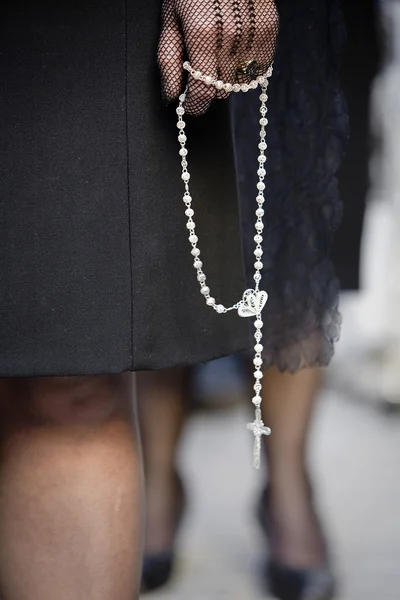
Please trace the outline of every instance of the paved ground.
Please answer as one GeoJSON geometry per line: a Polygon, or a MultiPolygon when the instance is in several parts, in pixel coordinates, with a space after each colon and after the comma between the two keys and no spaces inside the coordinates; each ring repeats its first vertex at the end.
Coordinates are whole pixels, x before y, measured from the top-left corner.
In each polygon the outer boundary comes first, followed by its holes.
{"type": "MultiPolygon", "coordinates": [[[[340,399],[334,392],[326,392],[321,402],[315,425],[311,454],[320,500],[330,533],[338,571],[342,581],[342,591],[339,600],[400,600],[400,417],[383,416],[369,407],[340,399]]],[[[247,415],[239,408],[231,412],[198,416],[192,422],[182,448],[182,464],[189,483],[192,499],[190,511],[181,538],[179,571],[172,585],[165,592],[152,595],[151,600],[258,600],[265,599],[258,586],[257,565],[262,547],[261,539],[251,517],[254,498],[260,481],[251,468],[251,445],[245,426],[247,415]]]]}

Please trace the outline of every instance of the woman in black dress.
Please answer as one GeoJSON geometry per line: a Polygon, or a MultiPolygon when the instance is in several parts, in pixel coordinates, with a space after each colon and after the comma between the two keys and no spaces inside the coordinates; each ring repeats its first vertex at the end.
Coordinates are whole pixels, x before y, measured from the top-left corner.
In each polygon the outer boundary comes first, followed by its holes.
{"type": "MultiPolygon", "coordinates": [[[[339,225],[341,212],[337,175],[348,133],[346,108],[339,83],[339,68],[344,39],[344,25],[338,0],[276,0],[280,16],[280,31],[269,95],[269,108],[266,217],[264,235],[263,284],[270,295],[263,320],[265,324],[264,353],[265,357],[263,419],[274,431],[267,441],[268,485],[259,502],[261,524],[269,533],[270,560],[266,571],[277,597],[290,600],[331,598],[333,582],[323,536],[315,511],[306,464],[305,451],[311,414],[320,378],[320,366],[329,363],[339,331],[338,294],[339,286],[329,254],[333,230],[339,225]],[[315,586],[322,578],[324,586],[315,586]]],[[[174,471],[176,445],[184,418],[189,373],[170,372],[139,375],[139,398],[143,421],[144,447],[147,471],[149,520],[144,582],[148,588],[160,584],[172,565],[171,549],[174,529],[173,514],[182,504],[182,490],[174,471]]],[[[259,110],[258,92],[232,97],[231,114],[235,143],[246,273],[251,281],[254,259],[254,193],[257,181],[256,169],[259,110]]]]}
{"type": "MultiPolygon", "coordinates": [[[[206,306],[196,290],[182,209],[180,171],[176,142],[175,111],[162,103],[156,58],[160,27],[161,0],[40,1],[33,3],[16,0],[2,3],[0,33],[0,107],[2,118],[0,182],[0,378],[1,467],[0,472],[0,594],[3,600],[131,600],[137,596],[141,546],[141,470],[130,371],[192,364],[248,348],[248,325],[234,317],[222,318],[206,306]]],[[[261,65],[270,59],[276,36],[277,21],[273,0],[253,0],[252,21],[244,17],[240,30],[252,44],[250,51],[231,41],[239,35],[234,13],[250,14],[247,0],[235,0],[235,12],[231,0],[165,0],[162,44],[159,55],[166,96],[175,96],[181,89],[183,51],[187,51],[195,67],[207,71],[210,62],[231,77],[252,52],[261,65]]],[[[193,194],[200,197],[197,224],[202,236],[210,281],[218,296],[239,298],[243,288],[233,156],[227,104],[217,103],[202,120],[190,126],[193,194]]],[[[187,109],[199,115],[214,99],[205,85],[191,82],[187,109]]]]}
{"type": "MultiPolygon", "coordinates": [[[[327,364],[332,354],[340,323],[337,302],[339,289],[357,289],[361,232],[368,179],[368,111],[370,86],[376,72],[378,59],[376,22],[373,0],[364,3],[362,12],[357,3],[334,0],[277,0],[281,25],[273,78],[270,87],[267,178],[269,183],[265,233],[264,274],[270,297],[265,314],[267,333],[264,345],[269,368],[264,373],[264,421],[272,426],[273,434],[267,441],[268,484],[259,501],[259,519],[268,536],[270,555],[265,571],[275,596],[286,600],[331,598],[334,586],[322,529],[315,509],[307,467],[306,448],[314,406],[323,380],[320,366],[327,364]],[[344,220],[334,248],[335,275],[330,256],[332,234],[339,224],[342,211],[339,189],[344,203],[344,220]],[[344,95],[348,98],[350,128],[348,122],[344,95]],[[336,178],[346,146],[346,157],[336,178]]],[[[190,391],[190,372],[171,371],[167,373],[139,375],[139,385],[148,475],[149,521],[144,583],[151,588],[165,581],[173,563],[172,542],[175,528],[173,516],[182,504],[182,490],[175,472],[175,456],[190,391]],[[153,416],[160,415],[157,424],[153,416]]],[[[253,220],[259,110],[258,93],[232,97],[232,120],[235,142],[244,246],[249,280],[253,269],[253,220]]]]}
{"type": "MultiPolygon", "coordinates": [[[[364,209],[368,187],[370,91],[379,63],[377,19],[375,0],[364,1],[362,12],[354,1],[297,1],[295,7],[289,1],[277,0],[282,26],[275,64],[275,77],[271,86],[269,141],[269,189],[271,197],[265,239],[265,278],[271,291],[265,319],[271,368],[264,376],[264,421],[269,423],[274,433],[266,442],[268,485],[259,502],[260,523],[271,542],[266,573],[274,595],[285,600],[330,598],[334,587],[323,529],[314,504],[312,486],[307,467],[308,439],[315,405],[325,378],[319,366],[327,364],[333,352],[340,325],[337,300],[339,291],[358,290],[361,239],[364,209]]],[[[258,117],[258,100],[234,96],[232,100],[247,271],[251,273],[252,259],[251,189],[255,186],[253,164],[257,157],[254,149],[258,117]]]]}

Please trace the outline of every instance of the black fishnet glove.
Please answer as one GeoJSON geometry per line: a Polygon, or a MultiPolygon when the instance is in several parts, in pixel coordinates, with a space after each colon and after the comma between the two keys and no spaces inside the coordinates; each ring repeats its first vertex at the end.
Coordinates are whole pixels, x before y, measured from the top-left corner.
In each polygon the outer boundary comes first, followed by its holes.
{"type": "MultiPolygon", "coordinates": [[[[187,58],[193,68],[227,83],[247,83],[266,72],[273,59],[279,27],[279,19],[274,0],[163,0],[162,15],[162,27],[158,55],[158,61],[161,69],[163,96],[168,101],[177,98],[182,91],[183,83],[182,62],[187,58]],[[238,67],[251,61],[255,61],[251,73],[245,74],[238,67]]],[[[186,107],[188,113],[199,115],[206,111],[214,98],[222,98],[228,95],[225,91],[219,91],[190,76],[186,107]]]]}

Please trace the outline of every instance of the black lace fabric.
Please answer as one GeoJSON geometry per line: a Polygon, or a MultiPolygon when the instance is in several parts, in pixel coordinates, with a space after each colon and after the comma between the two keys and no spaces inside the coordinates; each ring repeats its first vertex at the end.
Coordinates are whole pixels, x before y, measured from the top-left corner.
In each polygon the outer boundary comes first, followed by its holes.
{"type": "MultiPolygon", "coordinates": [[[[347,110],[339,82],[339,65],[345,36],[343,20],[338,0],[276,0],[280,18],[280,31],[269,92],[268,159],[267,164],[263,268],[262,288],[269,292],[269,300],[263,313],[264,331],[263,345],[266,363],[282,370],[295,371],[303,367],[328,364],[339,335],[341,321],[338,306],[339,285],[330,256],[332,237],[341,220],[341,205],[336,174],[344,154],[348,132],[347,110]]],[[[257,144],[259,129],[259,100],[256,91],[245,94],[234,94],[231,100],[242,214],[242,227],[249,286],[253,283],[254,218],[256,182],[257,144]]]]}
{"type": "MultiPolygon", "coordinates": [[[[275,50],[279,27],[279,18],[274,0],[164,0],[162,8],[162,28],[158,54],[158,60],[161,71],[163,94],[166,100],[170,101],[178,97],[184,86],[183,60],[188,60],[194,69],[226,83],[247,83],[266,73],[273,59],[275,50]]],[[[189,114],[199,115],[205,112],[215,98],[225,98],[228,94],[223,90],[218,90],[189,76],[186,109],[189,114]]]]}

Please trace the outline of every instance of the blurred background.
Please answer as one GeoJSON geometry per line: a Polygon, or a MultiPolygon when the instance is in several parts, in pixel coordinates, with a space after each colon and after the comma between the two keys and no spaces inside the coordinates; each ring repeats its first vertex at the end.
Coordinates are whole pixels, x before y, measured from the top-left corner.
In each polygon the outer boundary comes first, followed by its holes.
{"type": "MultiPolygon", "coordinates": [[[[343,319],[342,335],[333,363],[329,369],[313,422],[313,430],[309,447],[309,457],[315,488],[339,581],[338,600],[400,600],[400,91],[400,1],[386,0],[375,4],[375,17],[364,30],[359,27],[357,13],[364,10],[364,3],[348,2],[349,28],[353,27],[343,63],[343,82],[349,106],[351,137],[346,160],[340,175],[344,205],[343,227],[337,237],[335,252],[338,271],[346,288],[346,279],[359,278],[359,291],[342,293],[341,308],[343,319]]],[[[203,366],[198,370],[195,387],[196,405],[180,446],[180,462],[189,497],[189,505],[179,540],[177,569],[171,584],[150,596],[156,600],[255,599],[267,597],[260,587],[258,568],[265,547],[255,519],[255,500],[264,479],[251,468],[252,443],[245,426],[249,416],[243,371],[240,363],[233,358],[203,366]]]]}

